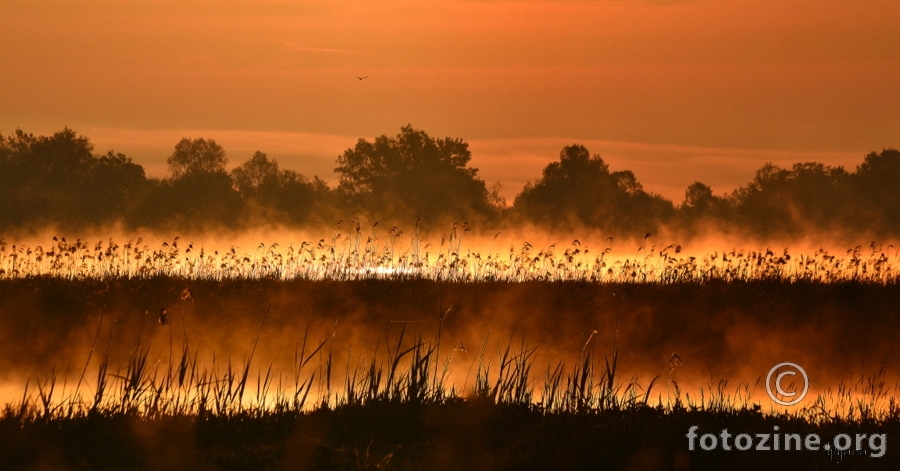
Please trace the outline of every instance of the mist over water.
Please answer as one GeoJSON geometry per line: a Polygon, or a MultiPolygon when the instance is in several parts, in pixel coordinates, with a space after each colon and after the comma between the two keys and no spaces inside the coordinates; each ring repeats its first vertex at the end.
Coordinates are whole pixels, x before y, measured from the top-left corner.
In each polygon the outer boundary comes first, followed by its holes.
{"type": "Polygon", "coordinates": [[[95,382],[97,363],[108,354],[111,375],[123,369],[130,352],[147,347],[152,368],[163,369],[178,358],[185,343],[204,368],[241,368],[254,350],[252,371],[265,375],[268,367],[285,386],[292,382],[297,350],[307,336],[309,346],[329,340],[305,374],[321,369],[331,355],[333,388],[375,356],[383,362],[388,345],[394,346],[405,329],[404,347],[411,346],[420,333],[423,341],[435,342],[440,327],[440,362],[449,361],[448,383],[465,396],[472,390],[475,370],[483,359],[497,369],[501,352],[511,343],[514,352],[523,344],[537,350],[531,379],[539,390],[547,368],[561,361],[570,369],[585,347],[610,360],[617,351],[618,380],[647,386],[657,377],[651,397],[672,401],[676,386],[696,400],[701,389],[718,388],[719,380],[728,380],[725,392],[732,395],[745,384],[753,403],[769,404],[761,379],[774,364],[789,360],[803,366],[811,377],[811,395],[886,370],[889,387],[900,367],[892,330],[899,320],[891,302],[898,294],[896,284],[743,282],[676,283],[670,284],[643,283],[525,282],[446,283],[427,280],[390,280],[366,279],[353,281],[199,280],[163,278],[71,281],[52,277],[0,281],[0,305],[4,305],[0,354],[4,402],[21,400],[25,380],[33,386],[54,370],[71,393],[94,347],[83,389],[95,382]],[[170,325],[159,324],[160,309],[166,309],[170,325]]]}
{"type": "Polygon", "coordinates": [[[231,168],[226,150],[212,139],[184,138],[174,145],[165,178],[147,178],[144,168],[119,152],[96,153],[89,138],[67,128],[48,137],[17,131],[0,139],[0,230],[6,238],[18,238],[54,226],[71,236],[76,232],[96,234],[110,226],[134,233],[162,232],[168,237],[182,233],[277,230],[317,232],[342,220],[346,229],[360,220],[364,232],[377,221],[386,232],[395,226],[409,235],[414,228],[446,234],[454,223],[489,235],[499,232],[521,234],[524,240],[549,231],[586,237],[640,240],[648,232],[680,244],[725,235],[741,242],[803,239],[838,244],[863,237],[866,244],[900,236],[897,215],[900,203],[893,190],[900,173],[900,152],[890,147],[864,155],[854,170],[812,162],[797,163],[787,169],[765,163],[749,182],[729,193],[717,194],[705,183],[697,181],[685,188],[683,201],[671,201],[645,189],[631,170],[612,168],[599,155],[576,143],[567,146],[509,202],[501,194],[502,187],[484,181],[470,164],[472,153],[463,138],[436,138],[407,124],[395,135],[384,134],[371,141],[362,138],[335,159],[338,184],[332,188],[320,177],[303,175],[303,169],[287,169],[261,151],[231,168]]]}
{"type": "Polygon", "coordinates": [[[437,139],[406,125],[397,136],[360,141],[337,159],[341,181],[336,189],[282,167],[261,152],[227,173],[225,151],[212,140],[182,139],[169,160],[170,178],[146,179],[142,168],[120,154],[94,155],[90,140],[67,129],[47,138],[19,133],[1,140],[0,157],[11,191],[0,227],[0,382],[9,392],[57,374],[66,388],[95,381],[97,363],[108,357],[112,377],[127,367],[128,356],[145,350],[152,369],[165,369],[185,350],[212,372],[253,361],[252,365],[289,383],[304,337],[313,345],[328,340],[311,370],[328,365],[337,384],[374,358],[379,362],[403,331],[405,349],[419,336],[438,347],[439,360],[448,364],[448,383],[464,396],[472,390],[476,367],[490,365],[495,373],[507,344],[512,351],[534,351],[531,379],[538,389],[546,372],[562,362],[568,370],[587,348],[616,365],[618,380],[647,387],[665,403],[681,393],[697,397],[701,388],[748,393],[751,401],[767,402],[760,380],[777,362],[796,361],[810,372],[812,392],[836,388],[840,382],[897,370],[891,335],[898,314],[891,309],[900,263],[895,212],[892,175],[900,175],[900,153],[892,149],[868,154],[855,173],[808,162],[785,170],[766,164],[746,186],[721,197],[699,181],[688,188],[681,206],[645,191],[630,170],[614,169],[580,145],[567,146],[509,205],[468,166],[470,151],[462,139],[437,139]],[[41,200],[34,188],[55,189],[41,200]]]}

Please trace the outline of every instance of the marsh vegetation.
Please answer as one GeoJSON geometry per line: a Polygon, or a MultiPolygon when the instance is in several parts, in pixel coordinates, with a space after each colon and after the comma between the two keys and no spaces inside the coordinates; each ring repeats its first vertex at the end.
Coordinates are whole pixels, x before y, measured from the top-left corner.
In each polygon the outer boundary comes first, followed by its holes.
{"type": "Polygon", "coordinates": [[[687,453],[684,436],[689,426],[768,432],[774,424],[791,433],[888,433],[886,458],[815,453],[754,453],[742,458],[748,469],[787,463],[805,469],[836,464],[868,468],[892,464],[893,431],[900,431],[892,377],[879,367],[844,376],[869,361],[894,370],[890,348],[898,284],[848,280],[834,282],[777,280],[598,283],[566,281],[460,283],[427,279],[285,280],[258,278],[191,279],[175,277],[68,278],[42,276],[0,280],[0,300],[10,314],[3,319],[5,372],[18,375],[20,396],[10,398],[0,420],[4,456],[24,470],[45,466],[67,469],[155,469],[185,465],[213,469],[460,469],[579,469],[601,460],[614,470],[643,464],[653,469],[715,469],[735,461],[729,453],[687,453]],[[786,355],[806,365],[817,384],[812,396],[798,408],[773,407],[756,377],[786,355]],[[796,330],[821,345],[814,352],[798,343],[765,350],[765,339],[798,338],[796,330]]]}
{"type": "Polygon", "coordinates": [[[854,172],[810,162],[783,169],[767,164],[744,186],[721,196],[700,181],[689,186],[680,205],[645,190],[631,171],[614,170],[580,144],[570,145],[507,205],[497,184],[489,187],[472,167],[468,143],[404,126],[397,135],[359,141],[337,158],[338,185],[282,167],[261,151],[229,171],[225,150],[212,140],[185,138],[174,147],[166,177],[148,179],[143,168],[121,153],[95,154],[89,139],[68,129],[47,137],[18,132],[0,139],[0,385],[5,405],[0,415],[0,456],[11,469],[633,469],[895,468],[900,425],[894,372],[900,369],[896,344],[899,248],[887,242],[900,235],[895,183],[900,176],[900,154],[894,148],[868,154],[854,172]],[[770,431],[776,425],[791,433],[884,433],[888,436],[886,457],[810,452],[688,452],[684,435],[692,424],[711,430],[770,431]],[[771,366],[787,359],[803,364],[813,379],[811,397],[793,409],[774,406],[759,381],[771,366]],[[205,240],[168,234],[204,234],[205,240]]]}

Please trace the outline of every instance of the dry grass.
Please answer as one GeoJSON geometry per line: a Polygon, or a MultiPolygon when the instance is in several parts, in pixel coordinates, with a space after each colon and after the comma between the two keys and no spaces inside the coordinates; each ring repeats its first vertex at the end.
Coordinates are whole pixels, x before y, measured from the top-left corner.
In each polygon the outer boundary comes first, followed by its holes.
{"type": "Polygon", "coordinates": [[[770,402],[764,397],[752,397],[749,383],[730,388],[727,381],[712,382],[696,395],[684,394],[670,375],[665,390],[656,387],[659,377],[642,386],[636,377],[624,382],[618,375],[618,348],[613,344],[611,354],[600,356],[595,335],[588,336],[579,355],[549,363],[543,374],[534,375],[534,364],[542,348],[510,339],[504,342],[492,339],[490,330],[483,338],[462,385],[450,382],[451,366],[456,347],[441,357],[440,330],[429,341],[422,333],[410,338],[405,325],[395,340],[385,337],[366,355],[360,355],[354,365],[351,347],[342,379],[336,372],[334,335],[315,342],[304,336],[294,355],[294,366],[288,374],[273,371],[272,365],[254,366],[254,356],[262,324],[252,351],[243,363],[224,362],[214,354],[203,359],[199,350],[190,348],[185,334],[180,349],[170,351],[167,362],[162,351],[152,358],[149,346],[136,346],[127,357],[114,361],[107,352],[97,360],[89,377],[90,357],[74,389],[55,369],[26,385],[21,401],[5,405],[0,420],[25,423],[102,416],[128,416],[151,420],[176,417],[263,417],[274,414],[300,415],[315,410],[331,410],[385,403],[435,405],[463,402],[523,408],[546,415],[580,415],[651,408],[667,414],[686,410],[728,414],[745,412],[762,413],[802,420],[811,424],[842,423],[876,423],[900,420],[900,410],[894,398],[899,387],[888,387],[883,372],[822,393],[807,406],[789,411],[761,408],[760,404],[770,402]],[[467,379],[474,372],[471,388],[467,379]]]}
{"type": "Polygon", "coordinates": [[[484,254],[464,247],[465,226],[455,226],[436,248],[422,242],[417,231],[406,248],[397,243],[403,233],[395,227],[389,230],[386,241],[379,238],[376,225],[365,236],[357,223],[349,235],[338,232],[328,241],[302,242],[298,246],[260,243],[252,253],[241,253],[236,249],[210,252],[181,242],[178,237],[155,248],[143,243],[141,238],[120,245],[111,240],[94,244],[54,237],[48,248],[8,245],[0,239],[0,279],[39,277],[57,277],[67,279],[100,279],[166,277],[202,280],[253,279],[295,280],[422,279],[453,282],[581,281],[615,283],[667,283],[756,280],[833,282],[850,281],[885,284],[897,282],[900,252],[892,246],[853,247],[839,257],[820,249],[811,254],[791,254],[787,248],[777,253],[770,249],[717,251],[700,257],[681,254],[681,246],[671,244],[661,249],[642,246],[632,253],[615,254],[606,246],[595,252],[575,240],[564,249],[553,245],[541,250],[526,242],[505,252],[495,251],[492,242],[484,254]]]}
{"type": "MultiPolygon", "coordinates": [[[[166,334],[168,345],[138,345],[114,357],[108,345],[98,345],[102,330],[109,333],[109,343],[124,330],[101,316],[88,358],[77,382],[55,369],[27,382],[20,400],[7,404],[0,413],[0,450],[12,458],[11,469],[36,469],[49,448],[62,455],[58,469],[115,469],[178,469],[208,465],[210,469],[473,469],[584,469],[603,461],[611,469],[627,469],[633,456],[646,456],[648,442],[674,455],[685,452],[684,434],[689,426],[698,425],[704,430],[733,429],[770,432],[774,423],[793,433],[894,433],[900,425],[900,412],[894,401],[898,389],[887,385],[883,373],[846,383],[789,412],[760,406],[769,402],[760,388],[713,380],[703,389],[684,392],[676,381],[681,358],[672,354],[667,376],[643,382],[621,376],[618,342],[602,343],[595,332],[587,331],[574,351],[543,362],[550,349],[518,337],[501,338],[490,328],[468,348],[450,337],[445,313],[437,318],[434,331],[410,334],[407,323],[383,334],[361,354],[336,343],[333,330],[318,338],[302,333],[293,355],[293,365],[280,372],[261,362],[256,352],[267,324],[277,318],[266,309],[246,359],[236,363],[188,343],[189,332],[177,313],[166,325],[152,325],[166,334]],[[559,465],[563,453],[569,465],[559,465]]],[[[697,469],[732,469],[737,457],[749,469],[767,469],[797,463],[834,464],[832,455],[809,453],[789,454],[691,454],[697,469]]],[[[194,294],[181,287],[171,292],[185,302],[194,294]]]]}

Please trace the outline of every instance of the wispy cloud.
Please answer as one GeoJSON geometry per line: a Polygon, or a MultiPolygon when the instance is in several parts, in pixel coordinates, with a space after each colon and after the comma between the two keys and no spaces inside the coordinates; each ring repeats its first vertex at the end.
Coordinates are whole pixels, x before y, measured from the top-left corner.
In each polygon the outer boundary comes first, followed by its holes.
{"type": "Polygon", "coordinates": [[[347,54],[354,55],[371,56],[372,54],[363,52],[343,49],[314,47],[302,45],[294,42],[286,41],[278,41],[292,50],[304,52],[330,53],[333,54],[347,54]]]}

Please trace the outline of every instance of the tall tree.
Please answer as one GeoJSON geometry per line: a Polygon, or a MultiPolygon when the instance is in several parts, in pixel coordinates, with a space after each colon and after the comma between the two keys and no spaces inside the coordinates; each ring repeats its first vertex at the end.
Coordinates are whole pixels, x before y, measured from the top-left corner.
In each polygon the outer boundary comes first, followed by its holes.
{"type": "Polygon", "coordinates": [[[123,154],[110,150],[104,155],[98,156],[92,160],[89,179],[93,183],[86,188],[85,194],[87,211],[85,215],[93,214],[93,219],[100,220],[111,217],[122,217],[129,208],[141,197],[141,193],[147,181],[144,168],[137,164],[133,163],[131,159],[123,154]]]}
{"type": "Polygon", "coordinates": [[[253,154],[250,160],[232,170],[231,175],[237,190],[245,198],[257,195],[264,186],[278,186],[279,168],[276,160],[269,160],[265,153],[258,151],[253,154]]]}
{"type": "Polygon", "coordinates": [[[167,160],[171,178],[178,179],[189,175],[209,173],[224,173],[227,165],[226,151],[212,139],[207,140],[202,138],[195,139],[183,138],[176,145],[173,153],[167,160]]]}
{"type": "Polygon", "coordinates": [[[257,151],[248,161],[235,168],[231,173],[235,188],[249,205],[247,209],[254,216],[264,216],[276,220],[298,223],[307,220],[313,206],[329,194],[329,190],[325,182],[318,178],[310,179],[294,171],[280,169],[277,161],[268,159],[265,153],[257,151]]]}
{"type": "Polygon", "coordinates": [[[112,151],[102,156],[93,155],[93,145],[88,138],[68,128],[48,136],[37,136],[18,130],[10,136],[0,136],[0,224],[16,225],[33,223],[50,222],[65,226],[81,226],[111,220],[122,216],[126,208],[136,199],[140,189],[146,182],[143,169],[124,155],[112,151]]]}
{"type": "Polygon", "coordinates": [[[529,182],[515,200],[514,205],[516,212],[533,221],[555,226],[586,225],[615,232],[631,232],[643,234],[647,231],[654,231],[659,224],[667,220],[674,211],[671,202],[658,196],[646,193],[631,171],[610,172],[608,166],[599,155],[591,156],[588,150],[582,145],[575,144],[562,148],[559,161],[550,163],[544,168],[542,178],[534,182],[529,182]]]}
{"type": "Polygon", "coordinates": [[[879,152],[872,152],[865,156],[863,163],[858,166],[854,176],[856,192],[859,196],[859,207],[866,214],[870,214],[880,222],[882,226],[889,229],[892,234],[900,233],[900,177],[900,149],[888,148],[879,152]]]}
{"type": "Polygon", "coordinates": [[[769,163],[759,169],[750,183],[734,191],[729,198],[729,203],[734,212],[737,224],[758,235],[766,236],[781,235],[799,236],[804,230],[833,229],[847,222],[847,217],[853,209],[849,207],[853,197],[847,172],[842,167],[832,167],[819,163],[808,162],[794,164],[791,169],[784,169],[769,163]]]}
{"type": "Polygon", "coordinates": [[[226,169],[227,160],[225,150],[212,139],[195,139],[183,138],[176,144],[173,154],[167,159],[171,178],[155,182],[141,208],[133,214],[132,224],[155,226],[169,224],[184,227],[237,226],[242,206],[242,202],[226,169]]]}
{"type": "Polygon", "coordinates": [[[692,216],[720,216],[726,207],[726,203],[723,198],[715,196],[711,188],[707,185],[698,181],[688,186],[685,192],[685,198],[682,204],[681,209],[692,216]]]}
{"type": "Polygon", "coordinates": [[[346,150],[337,160],[338,167],[334,170],[341,176],[338,191],[347,197],[351,204],[376,212],[382,212],[387,208],[401,208],[397,212],[404,217],[436,217],[448,215],[455,217],[464,217],[470,214],[488,215],[491,211],[485,184],[477,175],[477,169],[468,167],[471,156],[467,143],[460,139],[447,138],[437,139],[406,124],[394,138],[383,135],[370,142],[360,138],[354,148],[346,150]]]}

